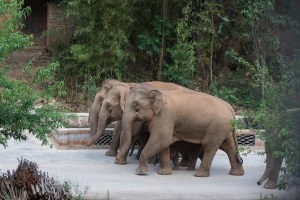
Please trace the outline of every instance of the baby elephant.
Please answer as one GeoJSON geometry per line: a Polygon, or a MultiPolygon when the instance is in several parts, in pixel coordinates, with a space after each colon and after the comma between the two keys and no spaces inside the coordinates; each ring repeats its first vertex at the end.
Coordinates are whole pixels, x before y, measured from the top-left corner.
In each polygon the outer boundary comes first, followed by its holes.
{"type": "Polygon", "coordinates": [[[198,158],[202,159],[204,151],[202,146],[201,144],[197,144],[191,143],[184,141],[177,141],[170,146],[170,157],[174,165],[173,170],[179,170],[179,166],[185,166],[185,165],[188,167],[187,169],[188,171],[192,171],[195,170],[195,166],[198,158]],[[180,163],[180,165],[178,161],[179,155],[179,153],[182,155],[182,159],[180,163]],[[185,164],[186,163],[187,163],[187,165],[185,164]]]}

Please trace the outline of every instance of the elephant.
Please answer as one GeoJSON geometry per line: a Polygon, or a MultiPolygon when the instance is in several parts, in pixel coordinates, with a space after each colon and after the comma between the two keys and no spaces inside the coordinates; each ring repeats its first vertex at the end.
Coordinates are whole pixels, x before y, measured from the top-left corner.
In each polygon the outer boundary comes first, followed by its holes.
{"type": "Polygon", "coordinates": [[[146,128],[142,128],[142,131],[140,131],[144,134],[139,134],[133,137],[135,138],[133,139],[130,149],[131,149],[129,155],[130,156],[132,155],[135,148],[135,145],[138,145],[139,146],[138,151],[136,155],[136,159],[138,160],[140,156],[140,154],[142,150],[146,144],[149,138],[149,134],[148,127],[147,130],[145,130],[146,128]]]}
{"type": "Polygon", "coordinates": [[[208,177],[210,174],[210,170],[213,158],[220,147],[227,153],[231,166],[230,175],[244,175],[243,162],[239,154],[237,141],[234,130],[231,124],[235,117],[234,109],[226,102],[216,97],[203,93],[194,91],[166,90],[159,90],[148,84],[136,84],[130,91],[126,99],[125,109],[122,119],[121,146],[115,160],[115,164],[126,164],[126,156],[131,143],[132,133],[132,124],[136,121],[144,121],[149,125],[150,137],[140,156],[139,165],[136,170],[137,175],[142,175],[148,172],[147,160],[157,154],[160,153],[161,164],[157,174],[164,175],[172,174],[172,170],[170,166],[170,151],[169,146],[176,141],[183,140],[187,142],[198,144],[202,144],[204,151],[203,158],[199,167],[195,174],[198,177],[208,177]]]}
{"type": "MultiPolygon", "coordinates": [[[[128,88],[128,89],[134,85],[134,83],[126,83],[113,79],[108,79],[103,82],[99,92],[96,94],[92,105],[90,111],[88,120],[91,125],[91,129],[90,134],[92,138],[96,133],[99,119],[99,114],[101,109],[102,103],[106,96],[109,90],[114,86],[122,86],[128,88]]],[[[114,135],[119,135],[118,132],[120,132],[121,128],[121,121],[117,121],[114,127],[113,136],[113,138],[111,143],[111,147],[105,154],[105,155],[110,156],[116,156],[116,149],[119,147],[118,142],[119,141],[118,137],[114,137],[114,135]]]]}
{"type": "Polygon", "coordinates": [[[279,176],[280,171],[283,160],[283,158],[282,157],[278,157],[278,158],[274,156],[269,146],[268,142],[265,143],[266,162],[266,167],[264,172],[262,176],[257,182],[258,185],[260,185],[267,179],[268,179],[264,186],[264,188],[269,189],[274,189],[277,187],[277,183],[279,176]]]}
{"type": "MultiPolygon", "coordinates": [[[[96,96],[93,105],[91,109],[91,128],[92,136],[86,145],[90,146],[99,140],[108,124],[114,121],[118,121],[117,122],[114,129],[113,136],[113,141],[110,150],[106,151],[106,155],[111,156],[115,156],[117,153],[120,141],[121,127],[121,121],[125,104],[125,97],[128,93],[130,89],[135,83],[126,84],[118,81],[114,81],[112,85],[112,79],[102,86],[101,90],[96,96]],[[94,121],[99,120],[96,122],[94,121]]],[[[175,89],[179,90],[192,91],[187,88],[171,83],[154,81],[152,82],[145,82],[148,84],[158,89],[175,89]]],[[[133,136],[137,135],[143,126],[143,122],[135,122],[134,131],[133,136]]]]}
{"type": "MultiPolygon", "coordinates": [[[[173,170],[179,170],[180,163],[178,162],[179,158],[178,154],[180,153],[182,155],[188,155],[185,157],[187,157],[185,161],[183,161],[187,163],[187,169],[188,171],[192,171],[195,170],[195,166],[197,161],[197,158],[200,158],[202,160],[204,152],[203,148],[201,144],[196,144],[183,141],[178,141],[170,145],[170,157],[174,165],[173,170]]],[[[183,156],[182,161],[184,158],[183,156]]]]}

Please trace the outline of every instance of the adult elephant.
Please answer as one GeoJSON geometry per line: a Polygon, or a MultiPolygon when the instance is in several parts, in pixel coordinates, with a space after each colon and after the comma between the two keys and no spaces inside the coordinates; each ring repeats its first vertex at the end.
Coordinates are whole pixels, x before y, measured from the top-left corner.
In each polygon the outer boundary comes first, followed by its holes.
{"type": "MultiPolygon", "coordinates": [[[[91,126],[91,129],[90,134],[92,138],[94,137],[97,131],[98,124],[99,120],[99,115],[102,105],[102,103],[110,89],[114,87],[115,86],[122,86],[128,88],[133,87],[135,83],[127,83],[123,82],[113,79],[106,79],[102,84],[100,90],[95,96],[94,101],[91,107],[89,115],[89,122],[91,126]]],[[[111,147],[105,154],[108,156],[116,156],[117,153],[115,149],[118,149],[119,145],[118,146],[118,141],[119,141],[118,137],[113,137],[112,144],[111,142],[111,147]]],[[[122,121],[118,120],[115,125],[114,131],[113,132],[113,136],[116,135],[121,135],[117,133],[119,133],[121,129],[121,122],[122,121]]]]}
{"type": "Polygon", "coordinates": [[[127,97],[124,114],[122,120],[122,130],[121,139],[123,142],[119,152],[114,163],[122,164],[126,163],[126,153],[130,147],[131,137],[132,123],[137,120],[144,121],[149,125],[150,135],[149,139],[140,156],[138,168],[136,170],[137,174],[144,174],[148,172],[147,160],[160,152],[161,165],[158,173],[162,175],[172,174],[172,170],[169,163],[170,157],[170,151],[169,146],[176,141],[183,140],[191,143],[202,144],[204,151],[203,157],[199,169],[196,171],[195,176],[202,177],[206,177],[210,175],[210,170],[212,161],[218,149],[221,148],[227,153],[231,166],[230,174],[235,175],[243,175],[244,172],[242,164],[242,160],[237,150],[238,146],[234,131],[231,123],[234,119],[235,115],[233,109],[229,104],[218,98],[204,93],[173,90],[166,91],[159,90],[147,84],[136,84],[130,91],[127,97]]]}
{"type": "MultiPolygon", "coordinates": [[[[110,149],[106,153],[106,155],[111,156],[115,156],[117,153],[120,141],[121,126],[121,122],[123,114],[125,103],[125,97],[128,93],[130,88],[135,84],[131,82],[129,85],[123,84],[116,85],[112,86],[106,82],[104,86],[102,86],[104,89],[98,93],[100,94],[96,96],[93,105],[91,109],[91,126],[92,138],[88,141],[87,146],[91,145],[98,141],[103,134],[105,129],[109,123],[117,121],[114,130],[113,137],[113,141],[110,149]],[[96,118],[99,121],[95,122],[96,118]]],[[[152,81],[154,82],[145,82],[157,89],[165,89],[187,91],[191,91],[191,90],[176,84],[164,82],[152,81]]],[[[134,126],[134,134],[132,135],[137,135],[141,129],[144,124],[140,122],[136,122],[134,126]]]]}

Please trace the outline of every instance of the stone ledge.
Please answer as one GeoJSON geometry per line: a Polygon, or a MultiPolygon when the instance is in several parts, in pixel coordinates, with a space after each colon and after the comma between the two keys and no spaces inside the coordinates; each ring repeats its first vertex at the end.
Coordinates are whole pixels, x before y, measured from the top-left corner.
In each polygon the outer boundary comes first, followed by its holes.
{"type": "MultiPolygon", "coordinates": [[[[88,148],[87,143],[89,141],[90,137],[90,128],[60,128],[62,129],[57,129],[52,132],[51,137],[52,140],[55,145],[58,149],[105,149],[109,148],[109,144],[105,145],[101,145],[97,144],[89,146],[88,148]]],[[[112,136],[113,129],[109,128],[111,129],[106,129],[102,138],[106,136],[112,136]]]]}
{"type": "MultiPolygon", "coordinates": [[[[51,135],[51,138],[55,145],[59,149],[106,149],[110,147],[110,143],[113,130],[113,128],[106,128],[104,134],[100,139],[102,144],[96,144],[89,147],[86,145],[90,137],[90,128],[82,128],[89,126],[88,119],[89,113],[69,113],[77,116],[78,117],[70,121],[70,126],[74,128],[62,128],[54,130],[51,135]]],[[[243,137],[239,140],[245,140],[246,145],[240,144],[238,146],[247,146],[251,147],[258,146],[264,146],[264,142],[257,136],[256,131],[249,129],[236,129],[236,137],[243,137]],[[251,145],[247,144],[249,139],[252,140],[251,145]],[[254,144],[252,143],[254,139],[254,144]]],[[[242,116],[237,116],[237,119],[242,119],[242,116]]],[[[262,129],[258,131],[263,131],[262,129]]]]}

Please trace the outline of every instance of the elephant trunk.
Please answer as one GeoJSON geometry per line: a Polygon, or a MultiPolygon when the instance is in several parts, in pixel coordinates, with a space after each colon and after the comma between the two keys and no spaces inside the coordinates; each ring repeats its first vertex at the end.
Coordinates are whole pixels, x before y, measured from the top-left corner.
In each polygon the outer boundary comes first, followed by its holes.
{"type": "Polygon", "coordinates": [[[131,145],[132,135],[132,127],[134,119],[134,116],[129,112],[124,112],[122,120],[122,130],[120,138],[120,150],[119,155],[121,160],[126,160],[127,155],[131,145]]]}
{"type": "Polygon", "coordinates": [[[99,114],[101,107],[101,103],[99,99],[99,98],[96,97],[92,105],[89,115],[89,122],[91,127],[90,130],[90,134],[92,138],[96,133],[97,129],[99,114]]]}
{"type": "Polygon", "coordinates": [[[97,127],[95,132],[96,132],[96,133],[92,135],[91,139],[88,141],[87,145],[89,146],[95,143],[100,139],[103,134],[105,129],[108,124],[108,112],[106,111],[101,110],[100,113],[97,118],[98,118],[98,123],[95,123],[97,127]]]}

